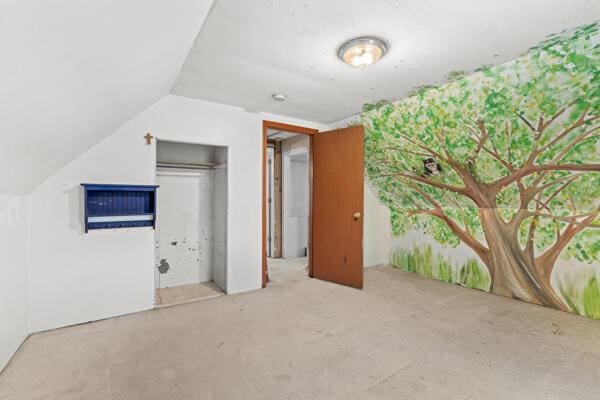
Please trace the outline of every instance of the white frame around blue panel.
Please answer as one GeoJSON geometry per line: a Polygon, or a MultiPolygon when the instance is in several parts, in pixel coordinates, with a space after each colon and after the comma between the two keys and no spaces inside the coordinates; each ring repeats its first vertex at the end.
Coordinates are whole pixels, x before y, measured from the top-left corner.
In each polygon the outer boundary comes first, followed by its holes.
{"type": "Polygon", "coordinates": [[[110,229],[140,227],[146,227],[150,226],[155,229],[157,199],[156,192],[158,185],[131,185],[109,184],[96,184],[82,183],[81,185],[84,189],[84,224],[86,234],[89,230],[102,229],[110,229]],[[133,199],[139,203],[139,195],[132,199],[122,192],[147,192],[150,199],[147,209],[131,211],[133,199]],[[97,202],[95,207],[90,207],[90,193],[99,192],[116,192],[113,196],[109,196],[103,199],[105,203],[97,202]],[[105,209],[110,207],[110,212],[102,209],[103,205],[105,209]]]}

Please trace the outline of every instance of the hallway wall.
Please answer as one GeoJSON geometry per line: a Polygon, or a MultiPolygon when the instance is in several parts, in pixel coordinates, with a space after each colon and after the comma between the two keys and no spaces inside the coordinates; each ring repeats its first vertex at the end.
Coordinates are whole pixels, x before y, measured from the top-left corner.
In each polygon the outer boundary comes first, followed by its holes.
{"type": "Polygon", "coordinates": [[[283,202],[282,206],[283,257],[288,258],[305,257],[308,244],[309,216],[309,150],[310,138],[305,135],[297,135],[282,141],[282,198],[283,202]]]}

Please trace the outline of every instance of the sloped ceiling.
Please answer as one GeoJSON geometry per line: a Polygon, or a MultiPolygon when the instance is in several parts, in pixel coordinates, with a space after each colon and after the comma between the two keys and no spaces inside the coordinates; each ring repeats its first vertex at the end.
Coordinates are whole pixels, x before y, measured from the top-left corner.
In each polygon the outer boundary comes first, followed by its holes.
{"type": "Polygon", "coordinates": [[[471,71],[483,65],[498,65],[513,59],[548,35],[600,19],[600,1],[596,0],[364,0],[264,0],[258,1],[218,0],[215,5],[174,86],[172,93],[325,123],[337,121],[359,112],[364,103],[384,99],[392,100],[402,98],[419,86],[444,82],[451,71],[471,71]],[[378,63],[363,71],[351,68],[338,60],[336,54],[338,46],[346,40],[361,35],[377,35],[387,39],[391,46],[390,52],[378,63]],[[289,99],[283,103],[275,103],[271,98],[272,93],[286,93],[289,99]]]}
{"type": "Polygon", "coordinates": [[[212,5],[213,0],[103,0],[93,1],[71,0],[2,0],[0,8],[0,194],[26,194],[53,173],[161,97],[168,93],[212,5]]]}

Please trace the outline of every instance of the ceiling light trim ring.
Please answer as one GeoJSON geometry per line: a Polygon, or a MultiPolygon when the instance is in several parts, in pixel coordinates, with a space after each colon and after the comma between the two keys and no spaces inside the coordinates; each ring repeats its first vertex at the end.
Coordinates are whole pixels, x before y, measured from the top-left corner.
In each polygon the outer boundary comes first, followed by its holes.
{"type": "Polygon", "coordinates": [[[351,66],[356,66],[349,63],[344,57],[347,52],[352,49],[359,46],[373,46],[379,49],[381,53],[379,57],[367,65],[369,65],[376,62],[385,56],[389,50],[389,43],[384,39],[380,37],[374,36],[361,36],[359,37],[353,38],[345,42],[339,47],[338,52],[338,58],[347,64],[351,66]]]}

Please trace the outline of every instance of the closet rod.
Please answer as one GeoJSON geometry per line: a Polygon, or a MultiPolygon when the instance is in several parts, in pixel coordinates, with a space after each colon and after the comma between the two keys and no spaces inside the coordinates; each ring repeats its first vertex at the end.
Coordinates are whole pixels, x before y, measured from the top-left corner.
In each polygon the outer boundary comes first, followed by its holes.
{"type": "Polygon", "coordinates": [[[218,164],[212,163],[194,163],[172,162],[166,162],[160,161],[162,162],[157,162],[157,167],[170,168],[177,168],[198,169],[211,169],[218,164]]]}

